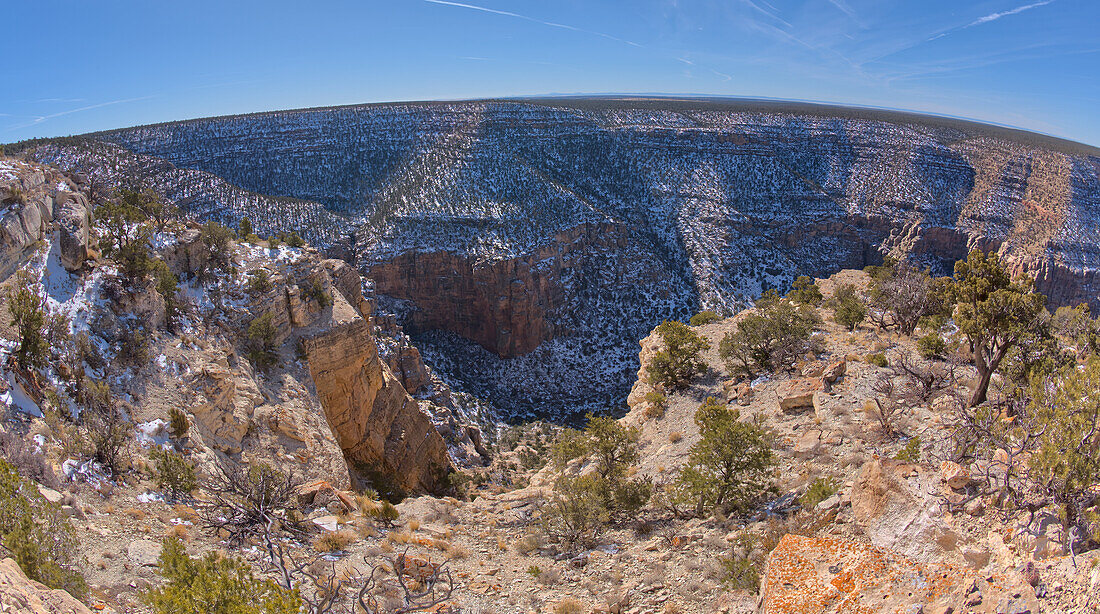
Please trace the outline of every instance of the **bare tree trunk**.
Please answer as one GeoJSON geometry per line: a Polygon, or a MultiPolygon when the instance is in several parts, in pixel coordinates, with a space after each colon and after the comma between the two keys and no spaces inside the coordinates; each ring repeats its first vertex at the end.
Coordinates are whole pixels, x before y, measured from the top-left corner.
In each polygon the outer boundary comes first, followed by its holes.
{"type": "Polygon", "coordinates": [[[979,405],[987,400],[987,393],[991,380],[993,370],[983,365],[976,365],[978,368],[979,380],[970,398],[968,405],[972,407],[979,405]]]}

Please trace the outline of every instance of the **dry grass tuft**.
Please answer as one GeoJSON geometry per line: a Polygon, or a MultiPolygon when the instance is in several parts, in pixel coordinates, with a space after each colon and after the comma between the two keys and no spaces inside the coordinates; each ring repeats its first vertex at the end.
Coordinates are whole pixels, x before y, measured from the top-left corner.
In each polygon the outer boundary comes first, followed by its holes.
{"type": "Polygon", "coordinates": [[[185,525],[173,525],[166,531],[165,536],[167,538],[174,538],[184,542],[190,541],[191,537],[185,525]]]}
{"type": "Polygon", "coordinates": [[[554,607],[554,614],[583,614],[588,611],[584,604],[578,600],[571,598],[566,598],[559,602],[554,607]]]}
{"type": "Polygon", "coordinates": [[[349,531],[342,530],[334,532],[325,531],[316,538],[313,543],[313,548],[319,552],[330,553],[344,550],[349,545],[356,541],[356,535],[349,531]]]}

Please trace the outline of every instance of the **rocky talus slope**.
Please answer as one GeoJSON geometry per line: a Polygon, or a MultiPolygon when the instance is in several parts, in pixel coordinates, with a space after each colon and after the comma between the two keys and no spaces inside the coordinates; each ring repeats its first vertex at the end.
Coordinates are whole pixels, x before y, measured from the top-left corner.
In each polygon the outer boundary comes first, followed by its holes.
{"type": "Polygon", "coordinates": [[[1018,272],[1030,274],[1055,304],[1096,303],[1100,250],[1100,156],[1095,149],[1032,134],[940,118],[806,105],[696,100],[561,100],[366,105],[205,119],[99,133],[83,139],[27,145],[30,155],[94,177],[126,175],[143,178],[197,214],[233,222],[247,214],[263,233],[293,227],[335,253],[354,256],[365,273],[378,281],[378,293],[409,301],[405,323],[417,336],[425,355],[441,370],[461,362],[448,376],[518,415],[568,412],[603,406],[624,396],[638,365],[632,343],[664,318],[683,318],[705,307],[733,312],[768,287],[784,288],[799,274],[823,275],[876,262],[887,252],[912,255],[943,273],[972,247],[1000,251],[1018,272]]]}

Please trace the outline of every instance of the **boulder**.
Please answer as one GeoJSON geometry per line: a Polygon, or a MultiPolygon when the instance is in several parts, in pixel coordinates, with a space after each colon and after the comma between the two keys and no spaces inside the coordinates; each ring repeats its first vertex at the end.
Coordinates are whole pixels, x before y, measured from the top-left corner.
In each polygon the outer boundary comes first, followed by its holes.
{"type": "Polygon", "coordinates": [[[91,614],[91,610],[63,590],[51,589],[40,583],[29,579],[13,559],[7,558],[0,562],[0,612],[17,612],[23,614],[91,614]]]}
{"type": "Polygon", "coordinates": [[[776,391],[779,401],[779,406],[783,413],[799,413],[813,407],[813,394],[823,387],[820,379],[799,378],[785,381],[777,386],[776,391]]]}
{"type": "Polygon", "coordinates": [[[906,612],[969,612],[984,614],[1000,613],[1010,606],[1017,612],[1038,612],[1038,604],[1033,590],[1015,574],[980,577],[967,568],[944,564],[920,562],[892,551],[845,539],[817,538],[789,534],[783,537],[779,544],[768,556],[761,582],[760,605],[764,614],[880,614],[906,612]]]}
{"type": "Polygon", "coordinates": [[[354,510],[357,506],[352,496],[336,488],[324,480],[317,480],[298,486],[296,490],[299,506],[320,508],[341,507],[346,511],[354,510]]]}
{"type": "Polygon", "coordinates": [[[162,252],[162,256],[169,268],[173,273],[182,277],[188,277],[201,271],[205,266],[209,254],[201,240],[201,232],[193,228],[181,231],[177,234],[175,242],[167,246],[162,252]]]}
{"type": "Polygon", "coordinates": [[[851,499],[854,518],[874,545],[919,560],[930,560],[954,549],[959,537],[943,519],[944,513],[939,500],[929,493],[935,493],[938,477],[918,466],[887,460],[874,459],[865,464],[853,484],[851,499]]]}
{"type": "Polygon", "coordinates": [[[843,358],[841,358],[829,363],[824,369],[821,374],[822,379],[827,383],[831,384],[836,382],[838,379],[846,374],[847,361],[843,358]]]}
{"type": "Polygon", "coordinates": [[[942,480],[953,490],[959,490],[964,488],[970,483],[970,474],[964,467],[952,461],[943,461],[940,468],[942,480]]]}
{"type": "Polygon", "coordinates": [[[822,445],[820,430],[813,429],[802,434],[798,439],[794,447],[794,452],[795,456],[801,459],[807,459],[816,456],[820,453],[822,445]]]}

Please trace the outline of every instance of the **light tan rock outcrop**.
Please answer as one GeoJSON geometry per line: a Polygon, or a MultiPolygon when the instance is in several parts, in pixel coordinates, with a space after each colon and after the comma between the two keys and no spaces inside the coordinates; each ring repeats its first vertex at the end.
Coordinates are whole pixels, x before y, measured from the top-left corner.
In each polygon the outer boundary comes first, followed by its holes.
{"type": "Polygon", "coordinates": [[[380,358],[368,323],[340,298],[333,309],[348,308],[343,317],[335,316],[333,325],[302,337],[302,344],[319,398],[329,424],[347,458],[353,474],[374,479],[379,473],[405,491],[437,490],[451,467],[446,444],[431,422],[380,358]]]}
{"type": "Polygon", "coordinates": [[[63,590],[51,589],[42,584],[28,578],[13,559],[8,558],[0,561],[0,612],[17,612],[21,614],[91,614],[91,610],[63,590]]]}
{"type": "Polygon", "coordinates": [[[889,460],[876,460],[865,463],[854,483],[851,495],[853,515],[873,545],[920,560],[930,560],[954,550],[959,538],[951,526],[946,522],[938,501],[930,494],[938,491],[939,475],[920,466],[889,460]]]}
{"type": "Polygon", "coordinates": [[[779,384],[776,389],[780,409],[785,413],[798,413],[813,407],[813,397],[815,392],[822,389],[821,379],[811,378],[800,378],[786,381],[779,384]]]}

